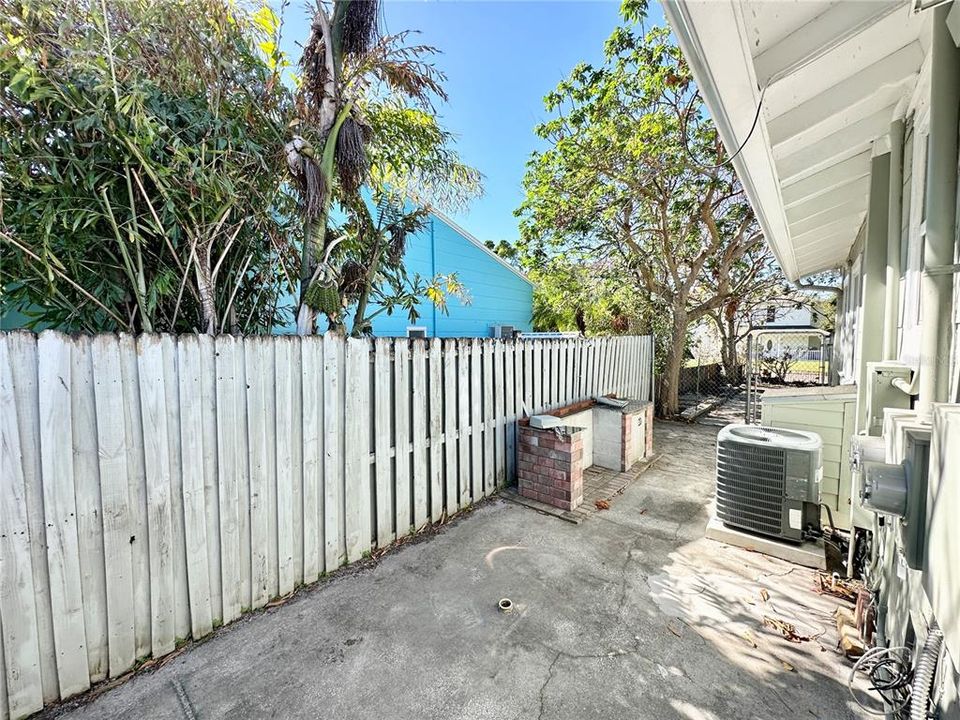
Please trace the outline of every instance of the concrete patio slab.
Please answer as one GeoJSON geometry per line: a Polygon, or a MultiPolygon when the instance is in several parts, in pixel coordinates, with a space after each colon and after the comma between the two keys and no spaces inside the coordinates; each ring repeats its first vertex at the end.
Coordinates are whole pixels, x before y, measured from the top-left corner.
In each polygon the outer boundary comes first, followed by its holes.
{"type": "Polygon", "coordinates": [[[389,553],[370,569],[346,572],[298,594],[286,604],[233,623],[165,664],[87,702],[75,702],[46,712],[47,717],[180,719],[186,718],[497,719],[707,720],[791,718],[840,720],[859,717],[845,688],[848,663],[835,651],[836,631],[830,616],[839,601],[813,593],[814,571],[703,538],[713,480],[713,428],[661,423],[655,436],[661,460],[623,491],[611,508],[575,526],[504,501],[491,501],[430,539],[389,553]],[[764,616],[785,620],[810,640],[793,644],[763,624],[764,616]],[[516,604],[513,613],[500,613],[496,603],[505,596],[516,604]]]}

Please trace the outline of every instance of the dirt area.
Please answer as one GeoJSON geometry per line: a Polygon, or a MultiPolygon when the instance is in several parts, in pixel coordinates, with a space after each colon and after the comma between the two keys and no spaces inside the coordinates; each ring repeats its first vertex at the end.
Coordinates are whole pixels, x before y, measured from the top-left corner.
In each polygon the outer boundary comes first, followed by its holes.
{"type": "Polygon", "coordinates": [[[660,461],[614,498],[609,507],[577,525],[496,499],[429,539],[387,554],[365,571],[343,573],[297,596],[288,603],[232,624],[164,665],[88,702],[74,703],[46,714],[66,718],[325,718],[608,719],[695,720],[793,718],[835,720],[859,717],[844,684],[850,665],[835,651],[836,631],[830,616],[839,601],[813,592],[814,572],[703,538],[713,481],[713,447],[716,428],[659,422],[655,435],[660,461]],[[793,643],[764,622],[765,616],[791,624],[808,640],[793,643]],[[513,600],[513,612],[498,611],[501,597],[513,600]]]}

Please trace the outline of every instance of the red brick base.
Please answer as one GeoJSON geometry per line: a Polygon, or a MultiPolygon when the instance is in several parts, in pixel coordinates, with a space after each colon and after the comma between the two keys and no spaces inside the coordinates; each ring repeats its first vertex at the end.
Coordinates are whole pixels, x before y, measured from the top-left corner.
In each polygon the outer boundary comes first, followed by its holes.
{"type": "Polygon", "coordinates": [[[519,427],[518,476],[519,494],[566,510],[573,510],[581,504],[583,499],[583,429],[563,427],[544,429],[533,428],[528,425],[519,427]]]}

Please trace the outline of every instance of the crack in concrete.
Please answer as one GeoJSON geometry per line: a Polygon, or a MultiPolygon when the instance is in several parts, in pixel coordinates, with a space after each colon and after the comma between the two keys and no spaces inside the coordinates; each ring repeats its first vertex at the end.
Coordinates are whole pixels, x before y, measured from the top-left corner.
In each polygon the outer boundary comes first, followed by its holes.
{"type": "MultiPolygon", "coordinates": [[[[536,643],[541,647],[553,653],[554,657],[547,669],[547,676],[539,691],[539,707],[538,720],[543,720],[545,710],[546,690],[554,678],[556,667],[561,658],[568,660],[599,660],[629,657],[636,658],[649,666],[656,667],[658,663],[643,655],[639,647],[631,650],[619,648],[592,653],[573,653],[557,649],[543,643],[536,643]]],[[[634,642],[639,645],[638,637],[634,642]]],[[[684,675],[688,677],[685,671],[684,675]]]]}
{"type": "Polygon", "coordinates": [[[621,579],[620,582],[620,593],[617,610],[617,616],[621,618],[625,609],[628,595],[628,580],[627,571],[633,559],[632,555],[634,551],[639,549],[639,545],[644,536],[638,532],[633,538],[630,545],[627,550],[625,558],[620,570],[621,579]]]}
{"type": "Polygon", "coordinates": [[[179,679],[174,678],[171,683],[177,696],[183,716],[186,720],[196,720],[196,714],[184,687],[179,679]]]}
{"type": "Polygon", "coordinates": [[[548,669],[548,675],[541,687],[539,693],[539,707],[538,720],[542,720],[545,710],[545,698],[546,688],[552,680],[554,675],[554,669],[556,665],[563,653],[562,651],[556,651],[556,654],[548,669]]]}

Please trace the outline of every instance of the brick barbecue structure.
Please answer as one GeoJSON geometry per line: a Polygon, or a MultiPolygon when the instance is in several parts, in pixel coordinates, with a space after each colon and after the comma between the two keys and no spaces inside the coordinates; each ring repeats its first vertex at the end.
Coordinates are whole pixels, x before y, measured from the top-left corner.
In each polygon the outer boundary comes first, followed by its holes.
{"type": "Polygon", "coordinates": [[[561,426],[543,429],[528,426],[521,426],[519,435],[518,472],[519,491],[521,495],[567,510],[574,510],[583,500],[583,429],[561,426]]]}
{"type": "Polygon", "coordinates": [[[520,421],[518,455],[518,491],[520,495],[565,510],[575,510],[583,502],[583,471],[587,466],[595,465],[618,471],[627,471],[638,461],[652,455],[653,403],[630,401],[622,407],[586,401],[550,411],[539,417],[540,422],[520,421]],[[550,425],[541,428],[533,425],[550,425]]]}

